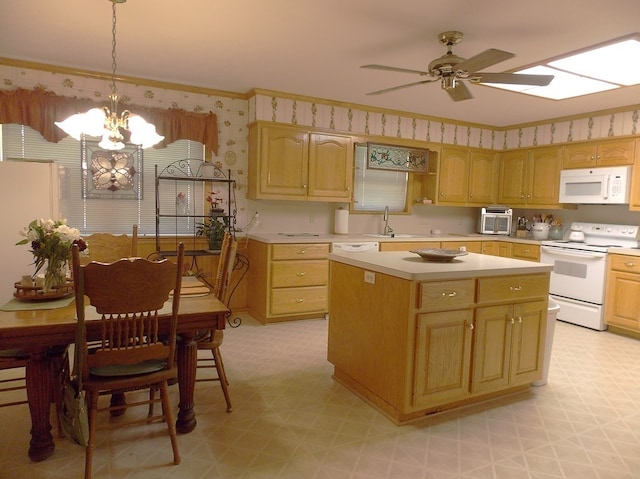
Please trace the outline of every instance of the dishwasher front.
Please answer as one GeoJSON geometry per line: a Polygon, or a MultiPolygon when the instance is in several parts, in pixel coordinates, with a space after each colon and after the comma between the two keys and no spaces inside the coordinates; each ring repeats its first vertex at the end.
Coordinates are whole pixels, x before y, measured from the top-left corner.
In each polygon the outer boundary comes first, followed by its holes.
{"type": "Polygon", "coordinates": [[[331,244],[331,252],[341,251],[344,252],[356,252],[375,251],[379,251],[379,242],[374,242],[335,242],[331,244]]]}

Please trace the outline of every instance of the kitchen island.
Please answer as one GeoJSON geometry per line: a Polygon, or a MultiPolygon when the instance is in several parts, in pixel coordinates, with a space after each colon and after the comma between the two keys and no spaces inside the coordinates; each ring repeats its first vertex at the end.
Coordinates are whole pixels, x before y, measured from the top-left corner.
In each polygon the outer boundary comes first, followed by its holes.
{"type": "Polygon", "coordinates": [[[398,424],[446,409],[526,390],[532,382],[541,379],[545,345],[550,265],[508,258],[470,253],[445,263],[425,261],[415,254],[404,251],[390,252],[335,253],[329,255],[330,271],[328,359],[334,366],[334,378],[398,424]]]}

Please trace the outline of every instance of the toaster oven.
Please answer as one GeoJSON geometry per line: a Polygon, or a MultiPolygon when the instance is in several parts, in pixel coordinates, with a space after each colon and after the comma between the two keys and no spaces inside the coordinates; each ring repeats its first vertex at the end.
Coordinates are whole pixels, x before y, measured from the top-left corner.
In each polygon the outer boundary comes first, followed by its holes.
{"type": "Polygon", "coordinates": [[[505,206],[497,205],[482,207],[478,224],[478,233],[483,234],[505,235],[509,235],[511,231],[512,217],[512,209],[505,206]]]}

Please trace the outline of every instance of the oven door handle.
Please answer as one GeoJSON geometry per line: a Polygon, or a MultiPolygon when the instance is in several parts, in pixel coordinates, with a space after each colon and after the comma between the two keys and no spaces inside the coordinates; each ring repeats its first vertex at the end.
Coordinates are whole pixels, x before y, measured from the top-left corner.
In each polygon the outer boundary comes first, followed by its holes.
{"type": "Polygon", "coordinates": [[[541,246],[542,251],[551,255],[560,256],[566,256],[579,257],[585,259],[594,259],[598,260],[606,258],[607,253],[599,252],[579,252],[576,250],[571,250],[563,248],[545,246],[541,246]]]}

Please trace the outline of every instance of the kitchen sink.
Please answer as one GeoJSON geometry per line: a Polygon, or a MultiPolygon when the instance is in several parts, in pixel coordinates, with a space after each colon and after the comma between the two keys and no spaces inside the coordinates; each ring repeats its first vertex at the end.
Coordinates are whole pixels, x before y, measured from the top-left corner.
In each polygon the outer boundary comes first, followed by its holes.
{"type": "Polygon", "coordinates": [[[402,234],[397,234],[393,233],[391,234],[363,234],[364,236],[380,238],[413,238],[424,237],[424,235],[402,234]]]}

